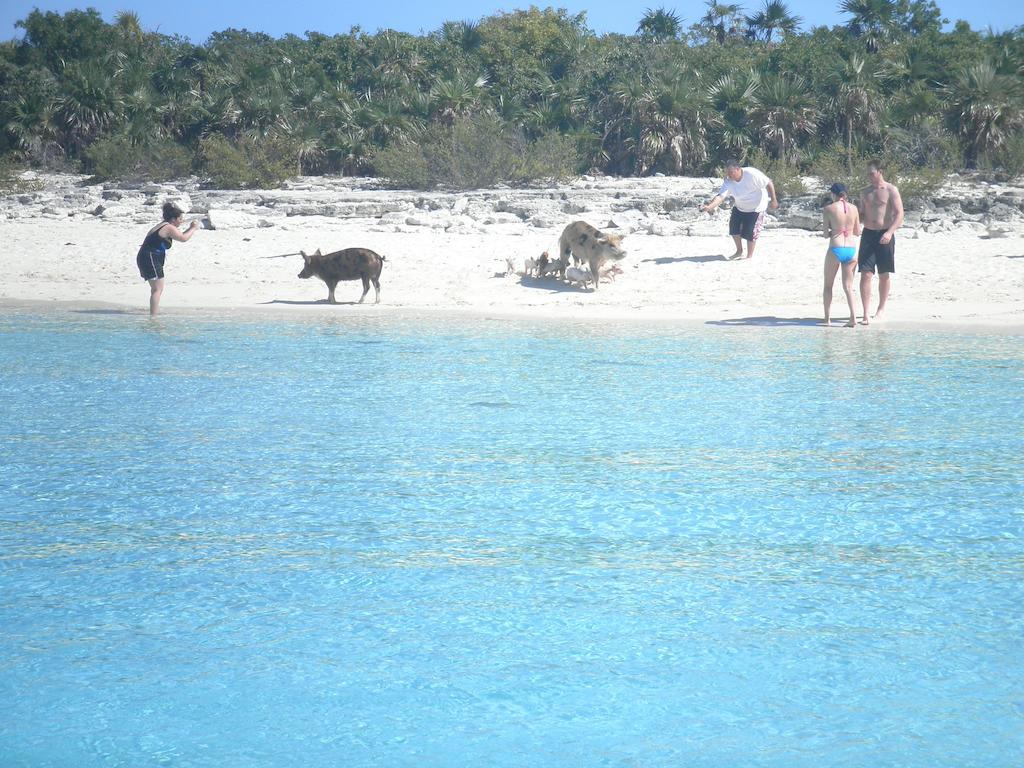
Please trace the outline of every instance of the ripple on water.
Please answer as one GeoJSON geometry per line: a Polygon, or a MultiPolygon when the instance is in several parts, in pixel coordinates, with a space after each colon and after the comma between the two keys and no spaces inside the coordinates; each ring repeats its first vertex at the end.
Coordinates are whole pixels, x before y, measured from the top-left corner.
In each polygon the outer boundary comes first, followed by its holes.
{"type": "Polygon", "coordinates": [[[597,353],[587,326],[491,322],[474,327],[428,322],[223,322],[180,319],[154,327],[133,316],[24,317],[0,317],[0,627],[0,685],[17,694],[0,699],[0,762],[15,765],[283,765],[300,753],[307,765],[598,765],[1003,765],[1020,751],[1024,582],[1020,412],[1024,349],[1018,336],[890,333],[838,340],[786,329],[613,329],[597,353]]]}

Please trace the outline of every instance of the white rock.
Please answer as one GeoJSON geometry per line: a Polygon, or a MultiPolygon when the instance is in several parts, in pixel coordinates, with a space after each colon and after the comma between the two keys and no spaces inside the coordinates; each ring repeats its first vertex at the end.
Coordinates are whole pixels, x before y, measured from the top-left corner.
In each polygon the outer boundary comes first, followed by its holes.
{"type": "Polygon", "coordinates": [[[542,214],[537,214],[530,219],[530,223],[533,227],[540,228],[553,228],[558,226],[562,223],[562,219],[542,214]]]}
{"type": "MultiPolygon", "coordinates": [[[[783,226],[803,229],[811,231],[820,231],[822,226],[822,216],[820,212],[814,212],[800,209],[788,211],[781,219],[783,226]]],[[[768,217],[766,217],[766,224],[768,217]]]]}
{"type": "Polygon", "coordinates": [[[488,225],[495,225],[518,224],[523,223],[516,215],[499,213],[483,218],[483,224],[488,225]]]}
{"type": "Polygon", "coordinates": [[[104,219],[125,218],[133,216],[135,213],[135,209],[127,206],[112,206],[108,207],[96,206],[103,209],[98,214],[104,219]]]}
{"type": "Polygon", "coordinates": [[[676,234],[679,229],[674,225],[666,222],[656,221],[650,223],[647,228],[648,234],[659,236],[670,236],[676,234]]]}
{"type": "Polygon", "coordinates": [[[477,223],[471,218],[467,216],[453,216],[448,222],[446,226],[447,229],[459,228],[462,229],[476,229],[477,223]]]}
{"type": "Polygon", "coordinates": [[[211,209],[208,214],[204,223],[207,228],[215,230],[236,230],[257,227],[259,219],[253,215],[237,211],[221,209],[211,209]]]}

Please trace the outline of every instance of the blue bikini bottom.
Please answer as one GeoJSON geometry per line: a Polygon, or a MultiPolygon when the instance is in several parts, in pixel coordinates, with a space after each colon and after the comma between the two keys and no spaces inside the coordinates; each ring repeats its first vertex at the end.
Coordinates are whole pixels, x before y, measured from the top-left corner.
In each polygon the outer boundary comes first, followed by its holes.
{"type": "Polygon", "coordinates": [[[856,255],[856,247],[845,247],[833,246],[830,249],[840,263],[847,263],[853,260],[856,255]]]}

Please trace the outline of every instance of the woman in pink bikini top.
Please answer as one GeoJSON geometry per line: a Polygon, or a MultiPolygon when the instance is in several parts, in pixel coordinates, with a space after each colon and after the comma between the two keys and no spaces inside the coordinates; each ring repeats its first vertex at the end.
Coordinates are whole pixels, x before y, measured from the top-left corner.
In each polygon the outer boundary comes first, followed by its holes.
{"type": "Polygon", "coordinates": [[[849,328],[854,326],[854,315],[852,291],[853,275],[856,264],[856,237],[860,235],[861,229],[858,208],[847,203],[847,190],[844,184],[837,182],[830,187],[832,202],[823,209],[823,223],[825,235],[830,238],[830,246],[826,254],[823,293],[825,325],[830,324],[830,311],[833,286],[837,272],[842,268],[842,279],[843,289],[850,311],[849,328]]]}

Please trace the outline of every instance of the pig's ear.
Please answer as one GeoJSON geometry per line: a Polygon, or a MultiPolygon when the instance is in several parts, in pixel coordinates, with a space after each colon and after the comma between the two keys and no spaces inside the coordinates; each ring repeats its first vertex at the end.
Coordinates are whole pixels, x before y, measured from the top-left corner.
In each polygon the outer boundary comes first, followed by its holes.
{"type": "Polygon", "coordinates": [[[320,249],[318,248],[314,254],[314,256],[320,256],[322,255],[320,249]]]}
{"type": "Polygon", "coordinates": [[[304,261],[308,262],[310,258],[310,256],[305,253],[306,252],[300,250],[299,254],[303,257],[304,261]]]}

